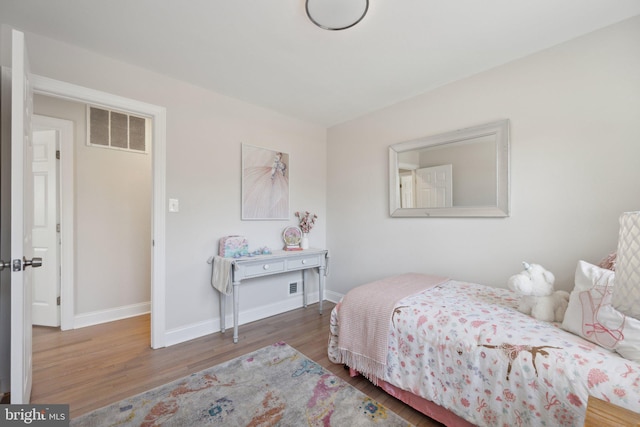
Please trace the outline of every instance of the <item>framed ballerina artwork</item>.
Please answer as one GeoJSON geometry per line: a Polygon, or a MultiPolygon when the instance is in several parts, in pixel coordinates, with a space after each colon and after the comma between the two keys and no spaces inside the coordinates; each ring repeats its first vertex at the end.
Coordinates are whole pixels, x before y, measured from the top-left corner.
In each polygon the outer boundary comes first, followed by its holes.
{"type": "Polygon", "coordinates": [[[283,152],[242,144],[242,220],[289,220],[289,155],[283,152]]]}

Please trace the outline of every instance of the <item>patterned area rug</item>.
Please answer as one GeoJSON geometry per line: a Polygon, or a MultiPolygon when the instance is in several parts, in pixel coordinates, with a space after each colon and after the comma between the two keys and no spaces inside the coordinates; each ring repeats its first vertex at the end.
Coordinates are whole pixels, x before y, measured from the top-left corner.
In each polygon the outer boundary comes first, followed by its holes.
{"type": "Polygon", "coordinates": [[[222,426],[412,426],[408,422],[334,375],[283,342],[264,348],[84,415],[71,421],[71,426],[201,426],[207,425],[222,426]]]}

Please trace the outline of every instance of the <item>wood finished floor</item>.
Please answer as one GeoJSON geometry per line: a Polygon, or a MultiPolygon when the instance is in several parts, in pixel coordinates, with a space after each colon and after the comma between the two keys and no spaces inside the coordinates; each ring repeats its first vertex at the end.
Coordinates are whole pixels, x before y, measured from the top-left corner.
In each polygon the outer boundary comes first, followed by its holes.
{"type": "Polygon", "coordinates": [[[98,408],[198,371],[202,370],[279,341],[285,342],[417,426],[441,426],[439,424],[383,392],[362,377],[350,378],[344,368],[329,361],[327,351],[330,311],[334,305],[326,302],[323,316],[318,314],[316,304],[241,326],[239,330],[240,341],[233,345],[232,332],[217,333],[165,348],[154,350],[150,349],[150,317],[146,315],[100,325],[68,331],[36,326],[33,331],[33,383],[31,404],[70,404],[70,416],[74,418],[98,408]]]}

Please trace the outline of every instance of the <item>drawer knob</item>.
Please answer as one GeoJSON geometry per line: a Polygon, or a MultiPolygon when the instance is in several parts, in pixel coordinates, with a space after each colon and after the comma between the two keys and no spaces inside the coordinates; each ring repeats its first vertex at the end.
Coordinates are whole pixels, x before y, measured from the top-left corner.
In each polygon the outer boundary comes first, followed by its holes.
{"type": "Polygon", "coordinates": [[[307,260],[303,259],[302,262],[302,264],[306,264],[307,262],[307,260]]]}
{"type": "Polygon", "coordinates": [[[269,265],[267,264],[266,263],[263,267],[264,270],[268,270],[269,269],[269,265]]]}

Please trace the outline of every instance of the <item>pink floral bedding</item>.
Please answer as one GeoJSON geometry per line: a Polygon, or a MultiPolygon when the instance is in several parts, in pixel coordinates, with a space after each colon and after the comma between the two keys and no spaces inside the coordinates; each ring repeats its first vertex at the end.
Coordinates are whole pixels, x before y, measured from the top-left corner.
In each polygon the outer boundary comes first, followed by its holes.
{"type": "MultiPolygon", "coordinates": [[[[640,411],[640,365],[561,329],[556,325],[534,319],[517,311],[517,296],[509,290],[456,281],[450,281],[399,301],[394,310],[389,329],[387,364],[384,381],[441,405],[467,421],[480,426],[582,426],[589,394],[635,411],[640,411]]],[[[332,312],[328,356],[335,363],[342,363],[337,350],[339,303],[332,312]]]]}

